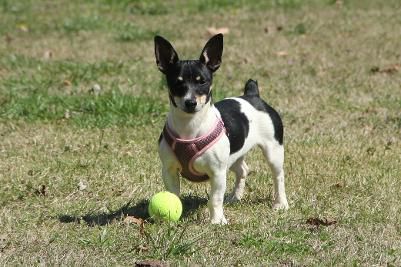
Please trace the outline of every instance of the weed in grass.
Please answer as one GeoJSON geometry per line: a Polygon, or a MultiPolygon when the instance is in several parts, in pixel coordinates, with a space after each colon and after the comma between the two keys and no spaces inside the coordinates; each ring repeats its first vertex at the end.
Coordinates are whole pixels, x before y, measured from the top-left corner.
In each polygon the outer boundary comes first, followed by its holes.
{"type": "Polygon", "coordinates": [[[297,24],[294,28],[294,33],[299,34],[297,35],[301,35],[306,34],[307,30],[306,31],[306,27],[304,23],[301,23],[297,24]]]}
{"type": "Polygon", "coordinates": [[[150,246],[149,250],[151,253],[151,258],[163,260],[167,260],[172,257],[176,257],[189,256],[195,252],[200,252],[200,243],[203,237],[204,233],[199,233],[193,237],[188,238],[187,231],[187,226],[171,223],[167,223],[158,227],[160,229],[151,231],[146,228],[144,232],[146,243],[150,246]]]}

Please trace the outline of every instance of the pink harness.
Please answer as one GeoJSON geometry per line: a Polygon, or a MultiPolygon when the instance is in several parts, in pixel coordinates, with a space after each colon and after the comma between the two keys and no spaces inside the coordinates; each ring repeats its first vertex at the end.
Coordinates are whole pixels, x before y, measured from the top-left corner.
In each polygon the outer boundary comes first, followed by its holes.
{"type": "Polygon", "coordinates": [[[201,182],[205,181],[209,179],[208,175],[197,172],[193,167],[193,162],[200,156],[209,148],[218,141],[223,134],[225,134],[225,129],[224,124],[221,119],[218,119],[215,126],[209,133],[199,137],[193,139],[187,140],[178,138],[169,128],[167,122],[163,130],[163,136],[167,142],[174,152],[177,158],[181,165],[181,175],[187,179],[194,182],[201,182]]]}

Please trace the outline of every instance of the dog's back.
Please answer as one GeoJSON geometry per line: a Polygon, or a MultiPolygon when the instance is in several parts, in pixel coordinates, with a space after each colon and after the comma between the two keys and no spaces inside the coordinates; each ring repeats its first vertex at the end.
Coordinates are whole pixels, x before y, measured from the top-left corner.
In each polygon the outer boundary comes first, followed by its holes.
{"type": "Polygon", "coordinates": [[[276,142],[281,145],[283,144],[283,125],[279,114],[259,96],[259,91],[257,82],[249,79],[245,86],[244,95],[238,97],[226,98],[214,104],[221,116],[227,131],[227,136],[230,141],[230,155],[240,152],[239,154],[243,154],[244,150],[247,151],[256,144],[260,145],[265,142],[276,142]]]}
{"type": "Polygon", "coordinates": [[[244,91],[244,95],[241,97],[250,103],[254,108],[267,114],[271,118],[274,129],[274,137],[282,146],[283,142],[283,124],[279,114],[276,110],[269,105],[260,97],[259,92],[257,81],[249,80],[246,83],[244,91]]]}

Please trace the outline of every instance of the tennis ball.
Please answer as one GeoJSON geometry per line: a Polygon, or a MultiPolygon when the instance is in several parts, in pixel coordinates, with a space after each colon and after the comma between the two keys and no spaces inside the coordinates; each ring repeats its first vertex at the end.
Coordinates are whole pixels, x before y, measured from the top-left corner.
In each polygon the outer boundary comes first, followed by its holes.
{"type": "Polygon", "coordinates": [[[179,198],[174,194],[166,191],[162,191],[154,195],[150,200],[148,208],[149,213],[152,218],[167,221],[178,221],[182,213],[182,204],[179,198]]]}

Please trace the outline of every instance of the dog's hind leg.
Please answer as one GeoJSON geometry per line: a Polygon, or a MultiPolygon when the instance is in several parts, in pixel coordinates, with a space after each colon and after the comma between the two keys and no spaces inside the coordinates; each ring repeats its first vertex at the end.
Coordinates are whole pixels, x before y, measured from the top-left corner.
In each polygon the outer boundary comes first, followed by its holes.
{"type": "Polygon", "coordinates": [[[273,205],[273,209],[277,210],[280,209],[288,209],[289,205],[288,204],[285,190],[284,175],[284,146],[276,142],[267,142],[267,143],[260,145],[264,155],[266,158],[271,169],[273,174],[274,194],[273,205]]]}
{"type": "Polygon", "coordinates": [[[230,170],[234,172],[236,176],[235,186],[234,186],[233,190],[229,196],[227,200],[228,203],[234,203],[240,201],[243,195],[245,186],[245,182],[249,169],[247,165],[244,160],[244,157],[240,157],[231,167],[230,170]]]}

